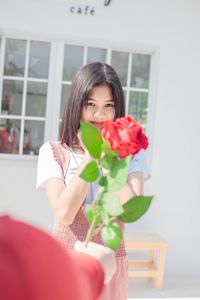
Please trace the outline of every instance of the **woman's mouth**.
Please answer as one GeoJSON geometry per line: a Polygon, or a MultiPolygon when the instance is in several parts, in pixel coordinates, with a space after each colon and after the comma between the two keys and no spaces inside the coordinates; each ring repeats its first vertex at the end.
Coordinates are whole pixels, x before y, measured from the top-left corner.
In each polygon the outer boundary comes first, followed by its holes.
{"type": "Polygon", "coordinates": [[[90,121],[91,125],[92,125],[98,129],[102,129],[103,127],[104,122],[102,122],[90,121]]]}

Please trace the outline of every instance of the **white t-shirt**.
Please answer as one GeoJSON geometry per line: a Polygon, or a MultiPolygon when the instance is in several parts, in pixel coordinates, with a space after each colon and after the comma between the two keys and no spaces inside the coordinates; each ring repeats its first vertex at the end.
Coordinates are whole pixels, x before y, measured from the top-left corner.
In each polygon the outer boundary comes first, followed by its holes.
{"type": "MultiPolygon", "coordinates": [[[[36,189],[43,189],[45,183],[48,179],[55,178],[59,178],[67,185],[70,181],[75,173],[76,173],[77,169],[81,162],[83,155],[78,154],[73,151],[69,150],[69,155],[70,155],[68,168],[65,178],[62,169],[55,159],[52,150],[51,146],[49,141],[41,146],[39,153],[37,172],[37,180],[36,189]]],[[[144,177],[146,181],[150,177],[149,174],[145,158],[145,152],[142,148],[133,158],[130,164],[129,170],[129,174],[136,172],[144,172],[144,177]]],[[[97,190],[98,186],[98,182],[92,182],[87,196],[86,195],[85,203],[91,203],[97,190]]]]}

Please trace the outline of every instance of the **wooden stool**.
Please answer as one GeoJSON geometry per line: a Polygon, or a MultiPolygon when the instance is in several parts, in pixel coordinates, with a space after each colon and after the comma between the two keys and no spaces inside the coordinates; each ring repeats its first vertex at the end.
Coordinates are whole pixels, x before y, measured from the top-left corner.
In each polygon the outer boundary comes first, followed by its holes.
{"type": "Polygon", "coordinates": [[[130,277],[148,277],[149,279],[156,278],[156,289],[159,290],[162,288],[163,282],[164,267],[167,242],[163,238],[156,234],[144,233],[125,232],[125,244],[126,250],[145,249],[149,249],[149,257],[148,261],[133,261],[128,258],[129,274],[130,277]],[[147,270],[134,270],[134,267],[138,268],[144,268],[147,270]],[[157,266],[156,264],[155,259],[157,258],[157,266]]]}

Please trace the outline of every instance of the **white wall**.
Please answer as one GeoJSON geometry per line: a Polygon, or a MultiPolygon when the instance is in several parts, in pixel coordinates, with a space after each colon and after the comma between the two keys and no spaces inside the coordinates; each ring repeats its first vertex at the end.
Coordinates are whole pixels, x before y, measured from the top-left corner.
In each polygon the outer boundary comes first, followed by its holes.
{"type": "MultiPolygon", "coordinates": [[[[157,49],[157,57],[153,89],[154,119],[151,123],[152,148],[151,173],[152,177],[146,186],[146,193],[155,195],[153,203],[147,215],[136,223],[129,226],[128,230],[137,230],[161,233],[169,242],[166,261],[166,274],[195,275],[200,275],[200,245],[199,236],[200,220],[199,216],[200,206],[198,185],[199,183],[198,176],[200,165],[200,147],[199,134],[200,128],[198,117],[200,110],[199,72],[200,68],[200,1],[196,0],[130,0],[122,1],[112,0],[110,6],[104,8],[100,0],[94,1],[97,13],[95,16],[87,16],[73,15],[68,12],[69,3],[80,3],[80,1],[42,0],[38,1],[22,0],[17,1],[11,0],[0,0],[0,23],[1,29],[17,33],[24,32],[37,36],[52,37],[57,39],[89,41],[99,44],[116,45],[133,48],[138,47],[142,48],[149,47],[157,49]]],[[[0,160],[0,212],[11,212],[50,231],[53,220],[51,212],[43,195],[35,191],[36,162],[17,163],[0,160]]],[[[92,1],[82,1],[88,4],[92,1]]]]}

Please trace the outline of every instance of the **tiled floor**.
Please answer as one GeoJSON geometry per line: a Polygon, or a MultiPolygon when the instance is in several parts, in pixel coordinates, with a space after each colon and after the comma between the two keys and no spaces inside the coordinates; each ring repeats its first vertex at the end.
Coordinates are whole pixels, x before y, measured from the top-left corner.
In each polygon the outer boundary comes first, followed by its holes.
{"type": "Polygon", "coordinates": [[[200,299],[200,277],[165,277],[164,282],[163,289],[160,291],[155,290],[154,281],[150,282],[146,279],[142,278],[129,278],[129,286],[128,299],[146,299],[162,298],[169,299],[191,299],[189,298],[196,299],[200,299]]]}

